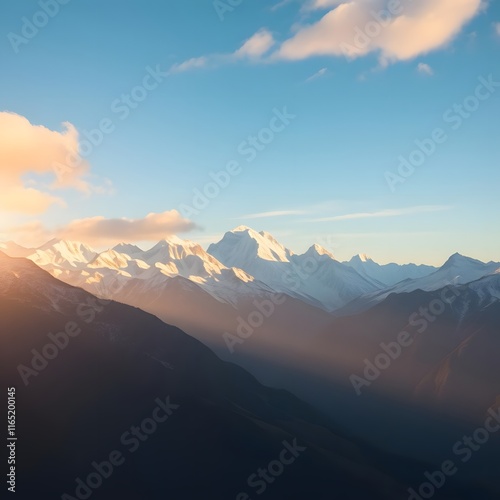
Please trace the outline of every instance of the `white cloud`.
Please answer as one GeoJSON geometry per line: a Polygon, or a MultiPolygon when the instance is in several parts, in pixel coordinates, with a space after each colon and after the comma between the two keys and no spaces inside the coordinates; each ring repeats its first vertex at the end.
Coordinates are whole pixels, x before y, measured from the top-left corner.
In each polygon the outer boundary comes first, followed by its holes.
{"type": "Polygon", "coordinates": [[[308,78],[307,78],[305,82],[308,83],[313,81],[326,75],[328,71],[328,69],[326,68],[322,68],[319,70],[308,78]]]}
{"type": "Polygon", "coordinates": [[[432,76],[434,73],[433,69],[427,64],[425,63],[419,63],[417,67],[418,72],[425,75],[432,76]]]}
{"type": "Polygon", "coordinates": [[[40,221],[33,221],[27,224],[8,229],[4,235],[21,243],[29,241],[29,243],[46,241],[54,237],[64,239],[83,242],[92,245],[106,245],[124,242],[157,241],[171,235],[190,231],[196,229],[196,224],[184,218],[175,210],[160,213],[151,213],[141,219],[116,218],[111,220],[101,216],[75,220],[64,226],[53,229],[46,228],[40,221]]]}
{"type": "Polygon", "coordinates": [[[273,35],[268,31],[264,29],[261,29],[242,44],[244,45],[233,54],[237,58],[245,58],[247,57],[252,58],[261,57],[270,50],[275,43],[273,35]]]}
{"type": "Polygon", "coordinates": [[[64,123],[63,132],[53,131],[43,126],[32,125],[25,117],[9,112],[0,112],[0,182],[2,186],[2,195],[0,199],[0,211],[28,214],[42,213],[54,204],[65,205],[61,199],[50,193],[54,190],[72,188],[88,194],[96,190],[85,179],[90,170],[90,166],[79,154],[79,134],[71,123],[64,123]],[[47,187],[40,187],[38,181],[33,177],[28,181],[26,176],[48,176],[51,180],[51,185],[47,187]]]}
{"type": "Polygon", "coordinates": [[[496,35],[499,36],[500,36],[500,22],[496,22],[498,23],[494,23],[494,27],[496,35]]]}
{"type": "Polygon", "coordinates": [[[181,63],[175,64],[170,68],[170,73],[179,73],[193,69],[202,68],[207,66],[209,62],[209,58],[204,56],[200,57],[192,58],[185,61],[181,63]]]}
{"type": "Polygon", "coordinates": [[[326,11],[319,20],[312,23],[292,26],[293,35],[279,44],[267,29],[260,30],[243,43],[241,47],[232,53],[216,54],[194,58],[173,66],[171,72],[176,73],[202,67],[215,66],[246,60],[265,62],[274,62],[279,60],[296,61],[318,56],[346,57],[352,59],[374,53],[378,55],[381,67],[393,62],[410,60],[427,53],[443,48],[455,38],[466,24],[484,8],[483,0],[401,0],[397,2],[390,0],[304,0],[301,11],[307,17],[314,11],[326,11]]]}
{"type": "Polygon", "coordinates": [[[413,207],[396,209],[387,209],[374,212],[362,212],[314,219],[314,222],[328,222],[350,220],[376,218],[396,217],[400,216],[442,211],[450,210],[453,207],[447,206],[417,206],[413,207]]]}
{"type": "Polygon", "coordinates": [[[261,29],[245,41],[243,43],[240,48],[232,53],[222,54],[213,54],[189,59],[181,63],[175,64],[170,68],[170,73],[179,73],[199,68],[212,67],[232,63],[243,60],[261,60],[264,55],[269,52],[276,43],[272,34],[267,29],[261,29]]]}
{"type": "Polygon", "coordinates": [[[298,60],[316,56],[338,56],[347,55],[352,58],[363,56],[373,52],[378,53],[382,63],[407,60],[443,47],[453,39],[470,19],[480,12],[482,5],[481,0],[422,0],[418,3],[411,0],[401,0],[401,10],[393,10],[393,14],[386,10],[388,3],[384,0],[353,0],[341,3],[333,1],[317,0],[311,5],[315,8],[333,6],[318,22],[303,26],[297,33],[283,43],[274,55],[274,59],[298,60]],[[377,20],[377,15],[381,11],[385,12],[383,21],[377,20]]]}
{"type": "Polygon", "coordinates": [[[294,0],[283,0],[270,7],[270,9],[273,13],[274,12],[286,6],[292,2],[294,0]]]}

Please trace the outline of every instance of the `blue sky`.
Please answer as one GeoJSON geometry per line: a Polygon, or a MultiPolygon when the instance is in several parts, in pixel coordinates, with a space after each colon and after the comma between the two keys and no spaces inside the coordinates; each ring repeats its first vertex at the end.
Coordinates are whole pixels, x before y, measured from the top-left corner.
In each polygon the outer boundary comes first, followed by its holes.
{"type": "MultiPolygon", "coordinates": [[[[269,2],[244,0],[221,20],[212,2],[127,1],[109,2],[71,0],[34,36],[19,43],[23,24],[42,9],[38,1],[4,1],[0,21],[1,111],[12,112],[52,131],[63,132],[63,123],[69,121],[82,139],[104,119],[110,120],[112,130],[84,159],[89,169],[86,182],[105,188],[88,190],[67,186],[52,192],[49,171],[22,171],[22,184],[50,193],[61,200],[34,214],[6,208],[0,213],[3,236],[21,240],[28,236],[15,228],[32,227],[38,238],[71,225],[72,221],[100,216],[106,220],[133,219],[138,223],[148,214],[178,210],[183,219],[189,218],[180,236],[204,243],[218,239],[224,232],[242,224],[270,232],[297,253],[316,241],[331,250],[342,260],[362,251],[378,261],[417,262],[439,264],[456,251],[484,260],[500,260],[498,222],[500,88],[491,88],[488,97],[475,108],[473,97],[482,78],[500,82],[499,50],[500,46],[500,9],[497,2],[457,21],[456,30],[442,42],[433,40],[429,30],[417,26],[422,48],[396,30],[374,37],[353,60],[338,52],[338,43],[305,30],[339,7],[332,1],[322,8],[305,1],[290,1],[274,7],[269,2]],[[412,174],[390,187],[386,172],[398,175],[399,156],[407,159],[417,147],[414,141],[429,138],[440,128],[446,137],[412,174]],[[206,190],[212,172],[221,172],[232,161],[238,162],[237,172],[205,208],[192,211],[194,190],[206,190]],[[125,111],[116,102],[142,82],[149,68],[161,68],[161,82],[125,111]],[[242,143],[259,134],[268,141],[253,158],[242,143]],[[295,115],[270,137],[266,131],[276,113],[295,115]],[[453,106],[465,102],[475,109],[459,120],[453,106]]],[[[384,2],[376,0],[377,9],[387,8],[384,2]]],[[[445,23],[436,30],[453,29],[445,23]]],[[[120,239],[133,239],[128,232],[120,239]]]]}

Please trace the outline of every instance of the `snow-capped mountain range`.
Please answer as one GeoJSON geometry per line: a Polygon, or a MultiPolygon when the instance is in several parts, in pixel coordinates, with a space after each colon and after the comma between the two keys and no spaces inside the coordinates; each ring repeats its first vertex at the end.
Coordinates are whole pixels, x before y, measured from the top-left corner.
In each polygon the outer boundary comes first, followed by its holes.
{"type": "Polygon", "coordinates": [[[235,305],[241,295],[252,294],[257,295],[263,292],[273,292],[240,269],[225,267],[199,245],[189,241],[184,241],[174,236],[159,242],[146,252],[133,245],[120,244],[113,248],[100,253],[83,243],[60,240],[52,240],[41,247],[30,252],[11,244],[3,244],[3,251],[10,256],[22,256],[28,258],[60,280],[85,289],[97,295],[107,297],[109,290],[117,288],[116,284],[123,286],[130,280],[140,280],[151,288],[159,287],[171,279],[177,277],[185,278],[197,284],[218,300],[235,305]]]}
{"type": "Polygon", "coordinates": [[[382,265],[378,264],[365,254],[358,254],[351,259],[347,264],[353,268],[363,276],[368,276],[388,286],[394,285],[397,283],[406,279],[417,279],[429,275],[438,269],[432,266],[411,264],[401,265],[393,263],[382,265]]]}
{"type": "Polygon", "coordinates": [[[438,290],[447,286],[454,285],[462,285],[474,282],[488,276],[500,274],[500,263],[494,262],[484,263],[478,260],[463,256],[457,253],[449,258],[442,267],[428,274],[415,279],[406,279],[394,285],[378,291],[364,295],[347,305],[343,312],[348,314],[362,311],[368,309],[376,304],[381,302],[391,294],[396,293],[408,293],[416,290],[431,291],[438,290]]]}
{"type": "Polygon", "coordinates": [[[188,280],[220,302],[236,307],[242,298],[257,297],[273,293],[282,293],[330,312],[338,310],[349,304],[348,309],[354,312],[377,303],[392,293],[409,292],[418,289],[429,291],[440,289],[448,284],[463,284],[500,272],[500,264],[492,262],[486,264],[455,253],[440,269],[428,266],[388,264],[380,265],[364,255],[355,256],[348,262],[340,262],[327,249],[315,244],[299,256],[278,242],[271,234],[240,226],[226,234],[219,242],[211,244],[206,251],[198,244],[173,236],[159,242],[147,251],[136,246],[123,243],[103,252],[98,252],[83,243],[60,240],[52,240],[36,249],[22,247],[12,242],[0,244],[0,250],[13,257],[26,257],[58,279],[75,286],[81,287],[94,294],[107,297],[110,287],[140,281],[142,290],[161,288],[174,278],[188,280]]]}
{"type": "Polygon", "coordinates": [[[208,252],[225,265],[243,269],[256,279],[264,283],[277,292],[284,293],[328,310],[332,311],[358,297],[381,289],[383,285],[375,280],[362,276],[355,270],[337,261],[330,252],[318,245],[314,245],[302,255],[297,255],[279,243],[273,236],[265,232],[257,232],[245,226],[241,226],[225,234],[221,241],[209,246],[208,252]]]}

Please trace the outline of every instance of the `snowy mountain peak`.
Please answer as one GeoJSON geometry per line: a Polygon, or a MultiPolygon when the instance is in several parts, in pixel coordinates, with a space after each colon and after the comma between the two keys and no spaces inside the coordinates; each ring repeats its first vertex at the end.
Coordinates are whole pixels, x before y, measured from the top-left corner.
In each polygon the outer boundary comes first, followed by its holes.
{"type": "Polygon", "coordinates": [[[182,259],[190,255],[196,255],[202,257],[208,256],[199,244],[187,240],[183,240],[175,236],[172,236],[160,241],[149,250],[143,253],[142,256],[145,261],[166,261],[182,259]]]}
{"type": "Polygon", "coordinates": [[[210,245],[208,252],[228,267],[235,267],[242,268],[249,263],[257,259],[276,262],[288,262],[290,256],[294,254],[281,244],[270,234],[263,231],[259,232],[245,226],[240,226],[235,229],[225,234],[221,241],[215,244],[210,245]]]}
{"type": "Polygon", "coordinates": [[[153,248],[163,248],[168,247],[174,245],[185,245],[191,243],[187,241],[185,241],[174,235],[171,235],[159,241],[153,248]]]}
{"type": "Polygon", "coordinates": [[[262,239],[269,241],[271,244],[275,245],[282,246],[273,235],[265,231],[261,231],[259,232],[247,226],[241,225],[229,232],[235,234],[239,236],[243,236],[241,233],[257,241],[258,242],[262,243],[262,239]]]}
{"type": "Polygon", "coordinates": [[[317,244],[314,244],[306,251],[304,255],[312,256],[316,257],[321,256],[327,256],[334,260],[336,260],[334,254],[333,254],[323,247],[317,244]]]}
{"type": "Polygon", "coordinates": [[[129,255],[133,255],[139,253],[143,252],[142,251],[138,246],[132,244],[128,244],[123,242],[113,247],[112,250],[113,250],[119,253],[125,253],[129,255]]]}
{"type": "Polygon", "coordinates": [[[459,253],[455,253],[449,257],[449,258],[442,267],[442,269],[446,269],[452,267],[473,266],[482,267],[486,265],[483,262],[463,255],[459,253]]]}
{"type": "Polygon", "coordinates": [[[363,254],[358,254],[352,257],[350,263],[356,262],[360,262],[364,263],[369,262],[374,262],[372,258],[366,254],[362,253],[363,254]]]}
{"type": "Polygon", "coordinates": [[[193,280],[195,275],[204,281],[209,276],[213,277],[220,274],[224,266],[214,257],[208,253],[197,243],[187,240],[182,240],[176,237],[160,241],[148,251],[130,256],[137,261],[140,268],[144,262],[149,267],[161,269],[164,274],[170,276],[177,274],[193,280]]]}
{"type": "Polygon", "coordinates": [[[53,238],[43,245],[37,249],[40,250],[46,250],[55,248],[58,249],[66,249],[72,252],[87,251],[94,253],[97,253],[90,247],[80,242],[68,240],[53,238]]]}
{"type": "Polygon", "coordinates": [[[31,258],[37,265],[45,265],[49,263],[58,264],[68,264],[73,267],[76,264],[87,263],[95,258],[98,253],[90,247],[82,243],[66,240],[56,239],[52,239],[37,249],[31,258]]]}

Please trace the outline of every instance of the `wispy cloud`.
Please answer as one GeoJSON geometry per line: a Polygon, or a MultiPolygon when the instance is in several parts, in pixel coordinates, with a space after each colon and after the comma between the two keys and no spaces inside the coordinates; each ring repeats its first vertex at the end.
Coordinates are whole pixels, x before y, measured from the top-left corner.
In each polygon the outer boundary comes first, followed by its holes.
{"type": "MultiPolygon", "coordinates": [[[[292,27],[293,35],[281,42],[277,41],[267,29],[261,29],[250,38],[238,49],[229,53],[207,55],[190,59],[174,66],[171,71],[176,73],[190,69],[232,63],[244,60],[265,63],[281,61],[297,61],[319,56],[346,57],[353,59],[377,53],[382,67],[394,62],[410,60],[427,53],[444,48],[458,35],[466,24],[480,12],[484,5],[483,0],[421,0],[417,2],[410,0],[403,0],[390,13],[387,9],[388,5],[385,0],[352,0],[348,1],[336,0],[312,0],[302,3],[301,13],[305,16],[305,21],[292,27]],[[312,11],[316,16],[319,11],[324,11],[320,19],[313,22],[308,22],[312,11]],[[368,25],[373,32],[373,25],[377,30],[377,36],[367,34],[368,25]]],[[[274,5],[274,10],[287,4],[287,0],[274,5]]]]}
{"type": "Polygon", "coordinates": [[[180,73],[195,69],[211,67],[215,67],[240,61],[258,61],[271,50],[276,43],[272,34],[267,29],[263,28],[258,31],[244,42],[238,49],[231,53],[215,54],[192,58],[180,63],[174,64],[169,71],[171,73],[180,73]]]}
{"type": "Polygon", "coordinates": [[[493,24],[496,35],[500,37],[500,22],[497,22],[493,24]]]}
{"type": "MultiPolygon", "coordinates": [[[[322,217],[307,219],[310,222],[327,222],[349,220],[376,218],[394,217],[451,210],[453,206],[437,205],[422,205],[410,207],[386,209],[369,212],[354,212],[326,217],[322,217]]],[[[259,219],[279,217],[312,215],[315,214],[319,215],[329,211],[340,211],[343,203],[337,201],[321,203],[298,209],[279,210],[248,214],[237,217],[233,220],[250,219],[259,219]]]]}
{"type": "Polygon", "coordinates": [[[279,217],[299,215],[304,215],[308,212],[301,210],[284,210],[280,211],[271,211],[259,213],[243,215],[235,219],[257,219],[264,218],[279,217]]]}
{"type": "Polygon", "coordinates": [[[295,0],[281,0],[281,1],[277,3],[270,7],[270,9],[273,13],[274,12],[282,8],[294,1],[295,0]]]}
{"type": "Polygon", "coordinates": [[[417,67],[418,72],[422,74],[430,76],[434,75],[434,71],[433,70],[428,64],[424,63],[419,63],[417,67]]]}
{"type": "Polygon", "coordinates": [[[243,44],[233,55],[236,59],[253,58],[259,58],[269,51],[275,43],[273,35],[267,29],[261,29],[246,41],[243,44]]]}
{"type": "Polygon", "coordinates": [[[189,59],[181,63],[175,64],[170,68],[170,73],[179,73],[194,69],[207,67],[210,61],[208,57],[203,56],[189,59]]]}
{"type": "Polygon", "coordinates": [[[328,71],[329,70],[325,67],[323,68],[322,68],[305,80],[306,83],[309,83],[322,77],[326,75],[328,71]]]}
{"type": "Polygon", "coordinates": [[[311,220],[313,222],[329,222],[349,220],[364,219],[375,218],[396,217],[408,215],[413,215],[421,213],[437,212],[442,211],[451,210],[452,206],[434,206],[431,205],[427,206],[419,206],[395,209],[388,209],[372,212],[362,212],[346,214],[328,217],[319,218],[311,220]]]}

